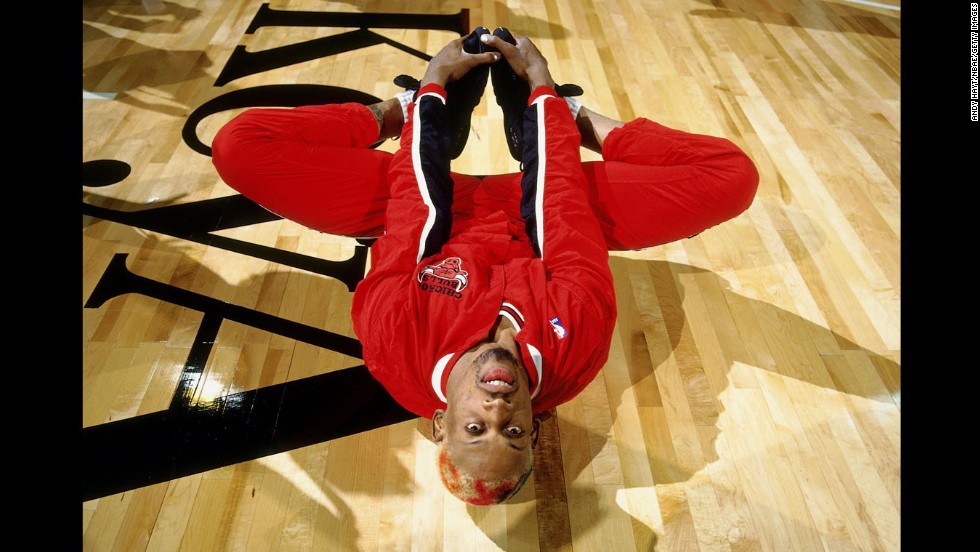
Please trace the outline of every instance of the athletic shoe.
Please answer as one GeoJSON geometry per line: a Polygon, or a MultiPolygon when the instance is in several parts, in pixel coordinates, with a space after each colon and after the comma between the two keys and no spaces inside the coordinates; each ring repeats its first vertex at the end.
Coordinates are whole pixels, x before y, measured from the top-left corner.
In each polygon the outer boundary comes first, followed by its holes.
{"type": "MultiPolygon", "coordinates": [[[[402,74],[399,75],[393,80],[394,84],[407,90],[412,90],[417,94],[420,87],[420,81],[408,75],[402,74]]],[[[412,101],[418,98],[414,95],[413,95],[412,101]]]]}
{"type": "MultiPolygon", "coordinates": [[[[451,141],[451,158],[456,159],[462,153],[470,133],[472,111],[479,104],[489,78],[490,68],[488,64],[482,64],[470,70],[463,78],[446,84],[447,102],[446,106],[447,124],[451,141]]],[[[463,40],[463,51],[473,54],[483,53],[492,50],[485,49],[480,37],[490,32],[486,27],[478,27],[463,40]]],[[[417,93],[420,87],[420,81],[408,75],[402,74],[393,79],[395,84],[406,89],[416,91],[413,100],[417,99],[417,93]]]]}
{"type": "MultiPolygon", "coordinates": [[[[460,79],[449,83],[445,86],[447,95],[447,118],[451,141],[451,158],[456,159],[462,153],[470,133],[472,112],[480,102],[489,78],[490,70],[490,64],[481,64],[472,69],[460,79]]],[[[463,40],[463,51],[472,54],[477,54],[485,52],[480,36],[490,33],[486,27],[478,27],[463,40]]]]}
{"type": "MultiPolygon", "coordinates": [[[[511,155],[517,162],[522,162],[523,150],[523,127],[524,113],[527,106],[531,91],[528,82],[517,75],[506,60],[503,59],[493,64],[491,75],[496,100],[503,112],[505,134],[511,155]]],[[[559,97],[572,96],[578,96],[583,94],[582,88],[574,84],[556,85],[555,90],[559,97]]],[[[499,26],[492,34],[511,44],[516,45],[516,39],[508,29],[499,26]]],[[[486,51],[497,51],[493,48],[486,47],[486,51]]]]}
{"type": "MultiPolygon", "coordinates": [[[[518,76],[505,59],[501,59],[492,65],[491,78],[496,101],[503,111],[504,130],[507,142],[512,158],[522,163],[523,149],[523,127],[524,111],[527,106],[531,91],[527,81],[518,76]]],[[[516,38],[505,27],[498,27],[492,34],[509,43],[516,45],[516,38]]],[[[496,49],[487,46],[486,51],[496,51],[496,49]]]]}
{"type": "Polygon", "coordinates": [[[555,85],[555,91],[559,97],[571,97],[583,95],[584,91],[579,85],[569,83],[569,84],[555,85]]]}

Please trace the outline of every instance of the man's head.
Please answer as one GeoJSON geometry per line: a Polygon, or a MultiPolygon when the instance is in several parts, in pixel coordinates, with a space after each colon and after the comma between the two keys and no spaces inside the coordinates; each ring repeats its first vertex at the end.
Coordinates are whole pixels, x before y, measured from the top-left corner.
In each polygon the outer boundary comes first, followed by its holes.
{"type": "Polygon", "coordinates": [[[446,410],[437,410],[433,416],[433,438],[440,446],[438,462],[440,475],[447,490],[465,502],[480,505],[500,503],[518,492],[530,475],[532,469],[533,449],[537,441],[540,420],[532,415],[529,382],[526,370],[517,353],[516,343],[511,351],[497,342],[485,343],[462,355],[450,374],[446,389],[447,405],[446,410]]]}

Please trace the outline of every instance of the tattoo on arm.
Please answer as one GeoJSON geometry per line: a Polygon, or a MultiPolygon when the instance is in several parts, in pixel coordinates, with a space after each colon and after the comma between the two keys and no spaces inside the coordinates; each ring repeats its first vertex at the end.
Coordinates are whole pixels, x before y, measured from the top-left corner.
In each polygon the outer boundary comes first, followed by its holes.
{"type": "Polygon", "coordinates": [[[384,116],[383,112],[379,106],[373,104],[366,106],[371,110],[378,125],[379,129],[379,134],[383,130],[384,124],[384,116]]]}

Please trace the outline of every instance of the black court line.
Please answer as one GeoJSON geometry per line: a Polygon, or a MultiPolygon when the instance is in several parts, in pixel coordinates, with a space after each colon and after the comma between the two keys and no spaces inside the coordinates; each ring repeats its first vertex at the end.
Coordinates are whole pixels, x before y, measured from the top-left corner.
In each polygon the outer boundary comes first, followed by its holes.
{"type": "Polygon", "coordinates": [[[364,365],[339,371],[224,396],[207,405],[176,408],[85,428],[82,435],[83,463],[82,501],[86,501],[346,436],[411,419],[417,416],[400,407],[370,374],[364,365]]]}

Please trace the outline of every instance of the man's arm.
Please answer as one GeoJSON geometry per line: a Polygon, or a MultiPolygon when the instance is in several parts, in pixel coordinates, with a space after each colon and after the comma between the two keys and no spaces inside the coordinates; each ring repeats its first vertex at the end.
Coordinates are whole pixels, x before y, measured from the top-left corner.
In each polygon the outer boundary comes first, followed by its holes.
{"type": "Polygon", "coordinates": [[[436,252],[448,238],[451,227],[451,213],[453,190],[449,167],[449,139],[446,130],[445,89],[437,84],[429,84],[421,87],[415,100],[409,107],[409,118],[402,130],[399,149],[393,157],[388,173],[390,196],[386,210],[385,233],[372,248],[372,273],[411,271],[421,259],[436,252]]]}
{"type": "Polygon", "coordinates": [[[450,174],[450,137],[447,127],[445,85],[460,78],[477,65],[494,61],[497,53],[471,54],[464,52],[461,38],[452,41],[433,57],[428,66],[415,100],[409,107],[409,117],[402,129],[399,148],[389,167],[390,198],[386,211],[386,234],[373,246],[372,261],[372,272],[412,270],[424,258],[437,253],[449,237],[452,224],[453,183],[450,174]]]}
{"type": "Polygon", "coordinates": [[[565,101],[557,96],[552,87],[540,86],[532,90],[530,105],[525,112],[524,131],[525,143],[521,209],[528,233],[537,252],[546,266],[551,278],[589,287],[600,286],[596,299],[612,300],[612,279],[608,264],[608,252],[603,234],[588,199],[588,182],[581,168],[580,137],[565,101]]]}
{"type": "Polygon", "coordinates": [[[588,183],[581,167],[579,131],[564,99],[557,97],[554,80],[543,55],[526,37],[516,37],[517,45],[512,45],[495,36],[486,43],[498,49],[518,76],[527,80],[532,90],[524,121],[524,148],[521,211],[531,243],[547,268],[550,280],[563,286],[600,316],[615,319],[615,299],[605,240],[588,200],[588,183]]]}

